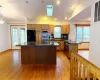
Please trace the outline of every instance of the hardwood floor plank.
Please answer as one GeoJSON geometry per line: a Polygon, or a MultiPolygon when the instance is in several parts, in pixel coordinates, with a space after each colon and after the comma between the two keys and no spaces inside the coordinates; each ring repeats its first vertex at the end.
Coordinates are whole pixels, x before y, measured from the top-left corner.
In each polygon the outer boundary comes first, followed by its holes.
{"type": "Polygon", "coordinates": [[[22,65],[21,62],[20,58],[21,58],[20,54],[20,50],[10,50],[6,52],[5,52],[2,54],[0,54],[0,80],[70,80],[70,62],[69,60],[63,52],[57,52],[57,64],[55,65],[22,65]]]}

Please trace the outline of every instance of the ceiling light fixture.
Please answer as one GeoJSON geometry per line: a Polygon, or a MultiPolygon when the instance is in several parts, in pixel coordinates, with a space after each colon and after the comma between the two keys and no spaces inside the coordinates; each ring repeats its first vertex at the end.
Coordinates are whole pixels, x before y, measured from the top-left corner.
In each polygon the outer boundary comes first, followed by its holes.
{"type": "Polygon", "coordinates": [[[74,5],[72,5],[70,9],[73,10],[76,8],[76,4],[74,5]]]}
{"type": "Polygon", "coordinates": [[[65,17],[65,21],[66,20],[69,18],[65,17]]]}
{"type": "Polygon", "coordinates": [[[48,5],[46,6],[47,12],[47,16],[52,16],[53,14],[53,5],[48,5]]]}
{"type": "Polygon", "coordinates": [[[57,0],[56,4],[57,3],[58,6],[60,4],[60,0],[57,0]]]}
{"type": "Polygon", "coordinates": [[[54,20],[57,20],[57,18],[54,18],[54,20]]]}

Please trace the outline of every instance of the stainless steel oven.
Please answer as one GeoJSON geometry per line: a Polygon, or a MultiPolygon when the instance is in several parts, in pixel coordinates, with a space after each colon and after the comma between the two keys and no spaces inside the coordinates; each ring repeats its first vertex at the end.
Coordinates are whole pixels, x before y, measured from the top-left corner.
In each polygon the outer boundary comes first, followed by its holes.
{"type": "Polygon", "coordinates": [[[49,36],[48,31],[42,31],[42,41],[48,41],[49,36]]]}

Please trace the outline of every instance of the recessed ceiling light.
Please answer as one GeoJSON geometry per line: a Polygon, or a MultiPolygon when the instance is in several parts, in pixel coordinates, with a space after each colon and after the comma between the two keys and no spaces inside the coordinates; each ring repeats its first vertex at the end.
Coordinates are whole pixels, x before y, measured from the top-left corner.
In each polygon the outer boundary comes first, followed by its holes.
{"type": "Polygon", "coordinates": [[[74,10],[76,6],[77,5],[72,5],[71,8],[71,10],[74,10]]]}
{"type": "Polygon", "coordinates": [[[65,21],[66,20],[69,18],[65,17],[65,21]]]}
{"type": "Polygon", "coordinates": [[[54,18],[54,20],[57,20],[57,18],[54,18]]]}
{"type": "Polygon", "coordinates": [[[58,6],[60,4],[60,0],[57,0],[56,4],[57,3],[58,6]]]}

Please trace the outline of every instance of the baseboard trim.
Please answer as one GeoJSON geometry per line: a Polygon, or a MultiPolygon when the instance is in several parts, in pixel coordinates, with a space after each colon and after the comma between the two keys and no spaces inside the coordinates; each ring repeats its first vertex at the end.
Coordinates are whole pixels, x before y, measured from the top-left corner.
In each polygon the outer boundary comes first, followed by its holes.
{"type": "Polygon", "coordinates": [[[90,50],[88,49],[77,49],[80,50],[90,50]]]}
{"type": "Polygon", "coordinates": [[[0,52],[0,54],[4,53],[13,49],[10,49],[0,52]]]}
{"type": "Polygon", "coordinates": [[[22,50],[20,49],[11,49],[14,50],[22,50]]]}

